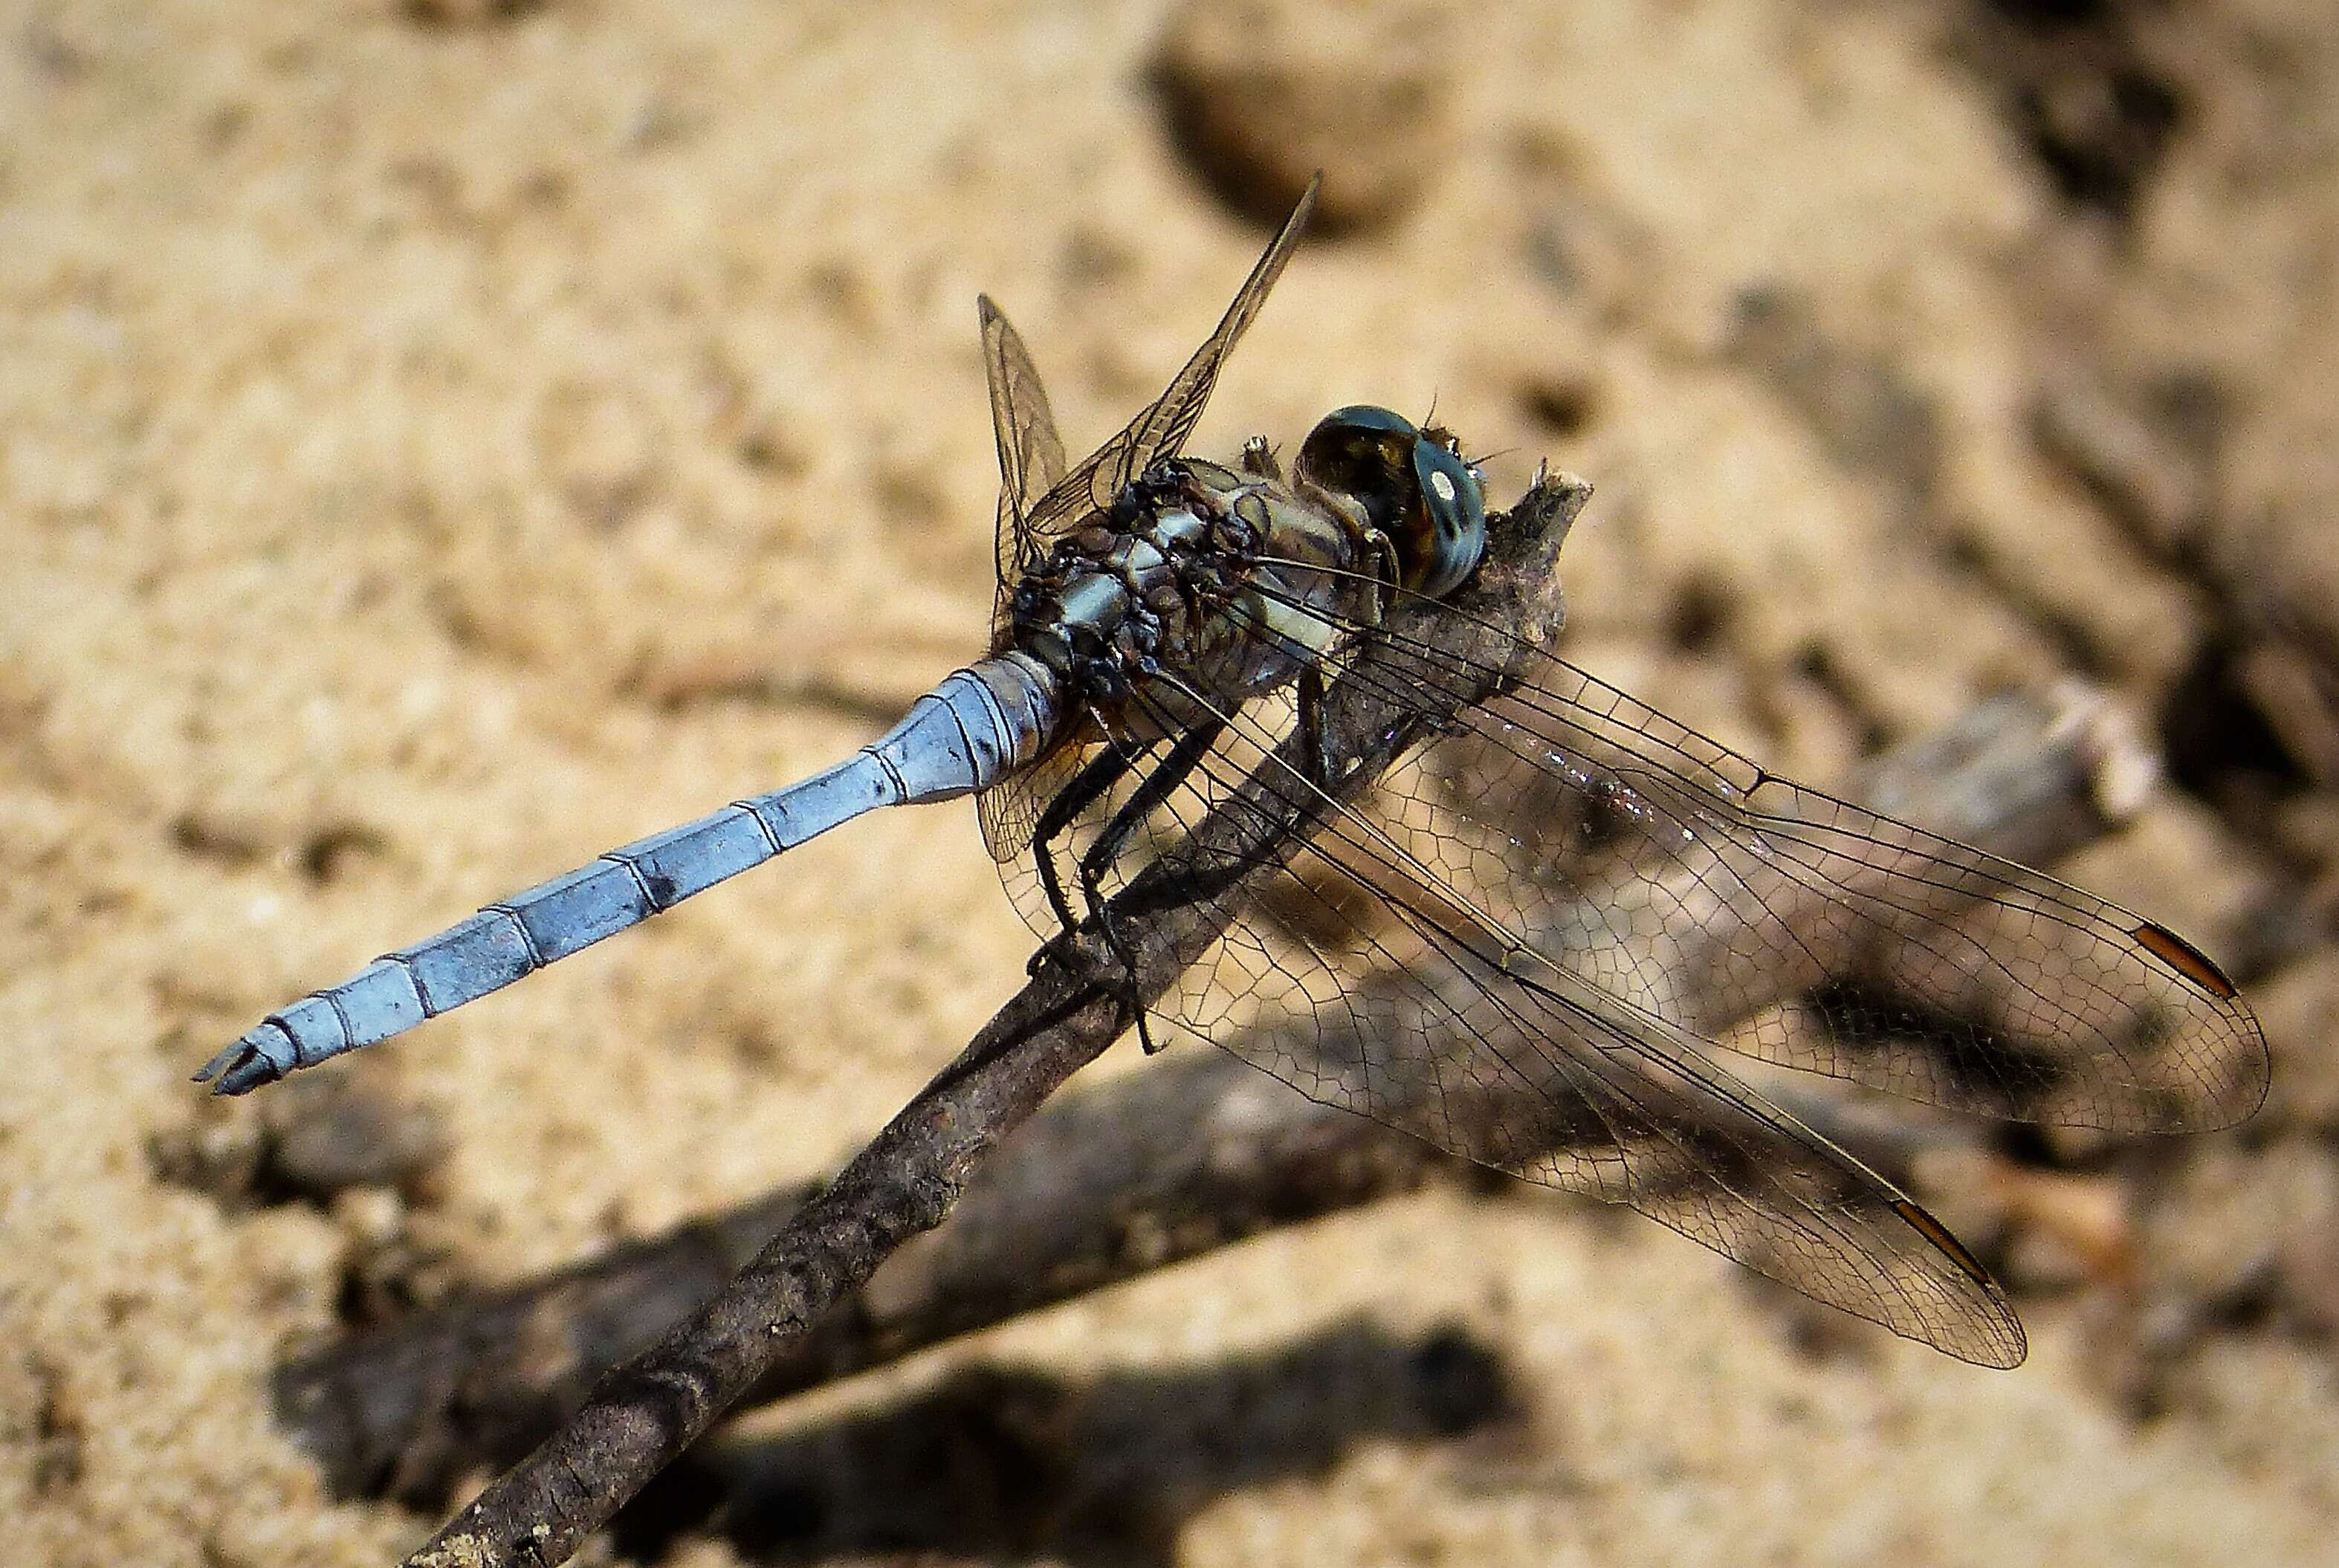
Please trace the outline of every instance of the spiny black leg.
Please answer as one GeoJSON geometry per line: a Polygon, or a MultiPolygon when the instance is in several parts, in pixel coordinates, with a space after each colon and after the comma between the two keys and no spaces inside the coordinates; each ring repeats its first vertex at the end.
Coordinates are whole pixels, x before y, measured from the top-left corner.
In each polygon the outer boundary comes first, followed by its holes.
{"type": "Polygon", "coordinates": [[[1297,722],[1301,751],[1301,769],[1305,777],[1320,787],[1329,790],[1327,723],[1323,709],[1325,693],[1321,671],[1312,664],[1302,666],[1297,684],[1297,722]]]}
{"type": "Polygon", "coordinates": [[[1127,983],[1127,994],[1143,1049],[1149,1055],[1160,1049],[1151,1038],[1143,1006],[1134,955],[1123,940],[1113,920],[1110,902],[1101,897],[1101,881],[1130,835],[1189,777],[1225,728],[1223,720],[1201,725],[1180,738],[1161,763],[1119,809],[1081,857],[1079,865],[1084,898],[1111,954],[1122,966],[1127,983]]]}
{"type": "MultiPolygon", "coordinates": [[[[1308,790],[1280,799],[1290,814],[1288,822],[1269,823],[1264,804],[1253,805],[1263,826],[1273,829],[1258,833],[1253,852],[1225,855],[1215,867],[1191,869],[1171,875],[1157,865],[1143,884],[1122,896],[1123,912],[1142,916],[1186,907],[1217,898],[1277,857],[1269,847],[1289,832],[1302,832],[1320,813],[1333,809],[1308,790]]],[[[1308,666],[1302,670],[1298,685],[1298,729],[1301,753],[1299,766],[1302,775],[1328,796],[1337,797],[1330,774],[1328,721],[1323,710],[1324,687],[1319,671],[1308,666]]],[[[1174,757],[1164,761],[1165,773],[1172,764],[1174,757]]]]}
{"type": "MultiPolygon", "coordinates": [[[[1298,681],[1298,741],[1300,745],[1300,777],[1328,795],[1334,793],[1331,774],[1331,723],[1324,713],[1324,674],[1313,665],[1304,665],[1298,681]]],[[[1179,908],[1215,898],[1273,858],[1268,854],[1245,854],[1210,871],[1190,871],[1163,883],[1152,899],[1146,899],[1146,913],[1160,908],[1179,908]]],[[[1301,807],[1285,826],[1297,831],[1314,821],[1320,804],[1311,791],[1303,791],[1286,804],[1301,807]]],[[[1158,777],[1177,766],[1177,750],[1163,759],[1158,777]]],[[[1088,876],[1088,856],[1081,856],[1081,873],[1088,876]]],[[[1263,847],[1273,840],[1263,834],[1263,847]]],[[[1181,773],[1193,771],[1190,762],[1181,773]]]]}
{"type": "MultiPolygon", "coordinates": [[[[1034,861],[1044,893],[1061,927],[1061,936],[1071,936],[1080,922],[1069,905],[1053,858],[1052,842],[1071,825],[1081,813],[1134,768],[1151,749],[1151,744],[1130,751],[1110,743],[1093,759],[1049,803],[1036,825],[1033,842],[1034,861]]],[[[1045,945],[1032,955],[1027,970],[1035,975],[1050,950],[1045,945]]]]}

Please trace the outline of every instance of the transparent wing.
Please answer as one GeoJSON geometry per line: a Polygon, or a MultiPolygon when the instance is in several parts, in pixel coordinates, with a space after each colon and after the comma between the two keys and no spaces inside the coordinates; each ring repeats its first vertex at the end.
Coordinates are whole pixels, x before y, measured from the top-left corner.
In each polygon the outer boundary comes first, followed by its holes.
{"type": "Polygon", "coordinates": [[[1178,452],[1203,410],[1223,363],[1258,312],[1288,261],[1314,206],[1319,180],[1312,180],[1289,217],[1257,262],[1215,330],[1159,397],[1119,433],[1089,456],[1026,511],[1019,527],[1013,562],[1006,561],[1002,540],[1002,582],[1009,581],[1056,539],[1078,528],[1091,514],[1109,508],[1122,489],[1157,459],[1178,452]]]}
{"type": "MultiPolygon", "coordinates": [[[[1521,647],[1513,685],[1463,712],[1457,727],[1387,777],[1379,802],[1399,843],[1551,966],[1642,1015],[1761,1060],[1858,1081],[1900,1096],[1999,1118],[2136,1132],[2196,1131],[2246,1119],[2265,1096],[2269,1061],[2256,1021],[2212,962],[2164,927],[2046,875],[1781,778],[1543,651],[1521,647]]],[[[1456,651],[1412,642],[1408,698],[1476,689],[1485,671],[1456,651]]]]}
{"type": "Polygon", "coordinates": [[[1002,483],[998,503],[995,538],[1000,618],[1003,619],[1007,597],[1021,552],[1027,514],[1033,500],[1061,482],[1065,468],[1064,451],[1042,384],[1019,334],[992,300],[985,294],[977,299],[1002,483]]]}
{"type": "MultiPolygon", "coordinates": [[[[2019,1326],[1987,1271],[1912,1200],[1717,1065],[1715,1046],[1994,1114],[2159,1130],[2222,1124],[2249,1112],[2265,1090],[2265,1056],[2255,1021],[2209,963],[2159,928],[2048,878],[1784,782],[1495,627],[1458,623],[1452,646],[1357,631],[1326,674],[1395,713],[1461,714],[1351,801],[1294,767],[1292,694],[1253,701],[1115,859],[1103,882],[1128,923],[1170,905],[1214,907],[1226,934],[1165,996],[1160,1010],[1308,1093],[1493,1167],[1636,1208],[1702,1242],[1821,1299],[1974,1362],[2008,1366],[2023,1354],[2019,1326]]],[[[1135,785],[1097,804],[1061,844],[1066,875],[1135,785]]]]}

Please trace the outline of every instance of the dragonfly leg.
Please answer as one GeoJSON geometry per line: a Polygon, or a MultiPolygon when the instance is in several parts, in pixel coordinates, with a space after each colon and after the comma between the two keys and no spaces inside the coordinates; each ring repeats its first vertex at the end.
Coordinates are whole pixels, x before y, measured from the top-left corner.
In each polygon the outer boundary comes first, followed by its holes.
{"type": "MultiPolygon", "coordinates": [[[[1052,843],[1089,805],[1136,767],[1150,749],[1150,745],[1127,753],[1116,745],[1108,746],[1051,799],[1036,824],[1032,847],[1036,868],[1045,898],[1061,924],[1060,938],[1071,936],[1081,922],[1070,907],[1055,862],[1052,843]]],[[[1050,951],[1044,945],[1031,959],[1028,971],[1035,974],[1050,951]]]]}
{"type": "Polygon", "coordinates": [[[1150,1036],[1138,983],[1136,960],[1112,918],[1110,901],[1102,895],[1101,882],[1130,836],[1192,773],[1226,727],[1223,721],[1206,724],[1180,737],[1164,759],[1116,813],[1081,857],[1079,870],[1085,904],[1103,936],[1108,951],[1123,968],[1126,991],[1143,1050],[1150,1055],[1160,1048],[1150,1036]]]}
{"type": "Polygon", "coordinates": [[[1320,787],[1329,789],[1328,761],[1330,747],[1327,723],[1323,709],[1324,685],[1320,670],[1313,664],[1302,666],[1296,687],[1298,731],[1301,751],[1301,767],[1306,779],[1320,787]]]}
{"type": "MultiPolygon", "coordinates": [[[[1236,854],[1213,868],[1196,867],[1163,879],[1147,892],[1138,907],[1138,912],[1148,913],[1192,905],[1217,898],[1257,871],[1273,856],[1258,853],[1236,854]]],[[[1325,689],[1320,672],[1311,666],[1301,670],[1297,685],[1299,771],[1308,784],[1329,794],[1335,787],[1328,763],[1331,750],[1327,722],[1323,706],[1325,689]]],[[[1312,805],[1301,813],[1301,824],[1315,818],[1312,805]]],[[[1173,779],[1160,793],[1164,796],[1180,779],[1173,779]]],[[[1161,774],[1170,772],[1171,761],[1165,761],[1161,774]]],[[[1100,835],[1097,844],[1103,845],[1106,835],[1100,835]]]]}

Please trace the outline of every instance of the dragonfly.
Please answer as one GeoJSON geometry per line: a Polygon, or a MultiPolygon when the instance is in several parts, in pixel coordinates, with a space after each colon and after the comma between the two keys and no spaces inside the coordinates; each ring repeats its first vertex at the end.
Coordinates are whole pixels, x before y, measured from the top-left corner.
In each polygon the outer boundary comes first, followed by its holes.
{"type": "Polygon", "coordinates": [[[1046,941],[1033,964],[1079,951],[1150,1050],[1161,1028],[1209,1038],[1310,1096],[1528,1180],[1626,1205],[1795,1289],[1971,1363],[2010,1367],[2026,1355],[2024,1331],[2001,1287],[1972,1252],[1903,1190],[1756,1089],[1730,1059],[1817,1073],[1971,1114],[2147,1134],[2209,1129],[2247,1118],[2267,1092],[2269,1060],[2257,1021],[2216,963],[2170,930],[2048,876],[1781,777],[1564,662],[1475,593],[1493,528],[1482,470],[1448,430],[1362,404],[1322,418],[1285,466],[1263,438],[1223,465],[1182,451],[1226,361],[1290,259],[1317,194],[1312,182],[1211,333],[1154,401],[1073,467],[1021,337],[987,296],[978,305],[1001,476],[992,650],[939,682],[887,733],[830,769],[606,853],[272,1012],[195,1075],[232,1096],[391,1036],[515,981],[873,809],[972,795],[1012,902],[1046,941]],[[1151,988],[1139,977],[1172,912],[1207,914],[1208,944],[1151,988]]]}

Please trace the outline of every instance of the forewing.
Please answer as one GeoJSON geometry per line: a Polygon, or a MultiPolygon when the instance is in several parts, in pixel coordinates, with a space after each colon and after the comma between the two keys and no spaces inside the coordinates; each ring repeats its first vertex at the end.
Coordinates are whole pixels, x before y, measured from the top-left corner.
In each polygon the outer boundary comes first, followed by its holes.
{"type": "MultiPolygon", "coordinates": [[[[2257,1021],[2210,962],[2161,926],[2050,877],[1781,778],[1545,653],[1524,646],[1512,654],[1508,688],[1462,711],[1459,725],[1389,774],[1381,795],[1396,843],[1555,969],[1613,999],[1615,1008],[1760,1060],[1857,1081],[1904,1097],[2006,1119],[2135,1131],[2200,1130],[2245,1119],[2265,1098],[2269,1063],[2257,1021]]],[[[1483,691],[1486,676],[1475,656],[1415,642],[1410,678],[1437,692],[1483,691]]],[[[1391,700],[1420,700],[1391,680],[1391,700]]]]}
{"type": "Polygon", "coordinates": [[[1200,417],[1223,363],[1258,311],[1290,256],[1314,205],[1319,181],[1312,180],[1286,222],[1260,257],[1215,330],[1159,397],[1120,431],[1077,466],[1029,510],[1023,520],[1021,544],[1025,561],[1081,525],[1090,515],[1110,507],[1122,489],[1157,459],[1177,453],[1200,417]]]}
{"type": "Polygon", "coordinates": [[[995,543],[1000,606],[1002,615],[1012,576],[1024,553],[1027,515],[1033,502],[1062,480],[1065,466],[1064,451],[1043,387],[1019,334],[987,294],[978,298],[988,384],[1002,481],[997,511],[995,543]]]}

